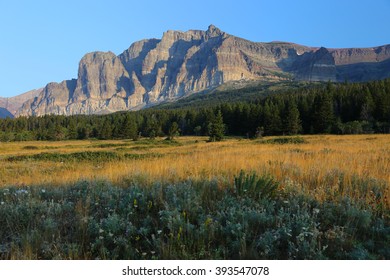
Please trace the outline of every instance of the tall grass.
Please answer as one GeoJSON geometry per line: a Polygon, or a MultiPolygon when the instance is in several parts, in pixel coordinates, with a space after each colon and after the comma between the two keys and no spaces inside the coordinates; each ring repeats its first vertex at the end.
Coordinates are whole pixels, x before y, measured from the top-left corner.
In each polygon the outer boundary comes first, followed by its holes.
{"type": "Polygon", "coordinates": [[[206,138],[197,137],[181,138],[172,143],[160,139],[137,141],[80,141],[56,142],[0,143],[0,259],[210,259],[390,259],[390,139],[388,135],[356,136],[314,136],[267,138],[257,141],[231,139],[216,143],[206,143],[206,138]]]}
{"type": "Polygon", "coordinates": [[[363,200],[369,204],[375,204],[383,208],[390,208],[390,136],[386,135],[356,136],[302,136],[303,141],[287,137],[281,137],[283,145],[273,138],[256,141],[232,139],[217,143],[206,143],[207,138],[178,138],[178,145],[167,144],[161,139],[131,142],[127,141],[82,141],[58,142],[0,143],[0,186],[26,186],[42,184],[59,185],[74,183],[82,179],[89,180],[107,180],[119,186],[125,186],[129,183],[138,181],[146,185],[150,185],[157,181],[168,183],[177,183],[186,180],[217,180],[219,186],[223,187],[233,183],[235,174],[243,170],[248,173],[259,172],[272,175],[285,188],[293,187],[322,201],[340,195],[346,195],[356,200],[363,200]],[[25,149],[26,146],[38,147],[33,149],[25,149]]]}

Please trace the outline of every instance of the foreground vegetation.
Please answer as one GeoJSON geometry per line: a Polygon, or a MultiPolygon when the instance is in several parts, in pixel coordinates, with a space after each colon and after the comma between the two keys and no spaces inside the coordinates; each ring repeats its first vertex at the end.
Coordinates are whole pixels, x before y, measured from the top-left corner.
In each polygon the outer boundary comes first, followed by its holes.
{"type": "Polygon", "coordinates": [[[329,201],[320,202],[291,188],[280,190],[278,182],[267,176],[246,175],[242,173],[236,177],[235,184],[221,190],[216,181],[197,181],[189,180],[176,185],[156,183],[149,187],[134,185],[122,189],[107,182],[81,182],[62,188],[39,187],[18,189],[3,189],[0,193],[1,204],[0,208],[1,238],[0,257],[4,259],[212,259],[390,259],[390,221],[372,208],[362,203],[355,202],[346,196],[339,196],[329,201]]]}
{"type": "Polygon", "coordinates": [[[125,140],[95,141],[31,142],[0,143],[0,258],[7,259],[248,259],[390,259],[390,253],[390,139],[388,135],[324,136],[266,137],[258,140],[230,139],[215,143],[207,142],[208,137],[183,137],[168,141],[163,139],[131,141],[125,140]]]}

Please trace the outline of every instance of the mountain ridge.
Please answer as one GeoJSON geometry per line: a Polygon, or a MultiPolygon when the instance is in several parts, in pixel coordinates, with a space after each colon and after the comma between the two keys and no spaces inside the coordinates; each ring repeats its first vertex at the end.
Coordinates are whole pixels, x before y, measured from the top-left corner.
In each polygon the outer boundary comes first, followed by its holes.
{"type": "Polygon", "coordinates": [[[24,102],[35,97],[39,95],[39,94],[43,88],[35,90],[31,90],[22,94],[12,97],[0,97],[0,108],[2,108],[6,110],[13,116],[17,113],[18,109],[22,106],[24,102]]]}
{"type": "Polygon", "coordinates": [[[70,115],[77,114],[95,114],[140,109],[162,102],[173,101],[188,95],[215,87],[230,81],[282,81],[287,80],[310,81],[365,81],[390,77],[390,45],[367,48],[352,48],[340,49],[320,47],[309,47],[293,43],[281,42],[258,43],[234,36],[222,31],[211,24],[207,30],[165,31],[161,39],[147,39],[135,42],[118,56],[111,52],[92,52],[85,55],[80,61],[77,79],[63,81],[59,83],[49,83],[33,98],[28,100],[16,111],[15,115],[33,115],[56,114],[70,115]]]}

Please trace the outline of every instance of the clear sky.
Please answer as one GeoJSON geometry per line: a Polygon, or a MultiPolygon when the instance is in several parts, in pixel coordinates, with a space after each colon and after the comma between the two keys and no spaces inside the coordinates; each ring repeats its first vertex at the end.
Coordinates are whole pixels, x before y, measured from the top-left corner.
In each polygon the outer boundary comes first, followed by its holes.
{"type": "Polygon", "coordinates": [[[0,96],[4,97],[17,95],[30,90],[45,86],[49,82],[56,82],[77,77],[78,62],[85,53],[93,51],[111,51],[118,54],[140,39],[160,38],[165,30],[177,30],[186,31],[190,29],[206,30],[211,23],[227,33],[257,42],[286,41],[310,46],[341,47],[369,47],[390,44],[390,0],[330,0],[326,1],[304,0],[222,0],[199,0],[195,1],[177,0],[141,0],[137,1],[125,0],[0,0],[0,96]]]}

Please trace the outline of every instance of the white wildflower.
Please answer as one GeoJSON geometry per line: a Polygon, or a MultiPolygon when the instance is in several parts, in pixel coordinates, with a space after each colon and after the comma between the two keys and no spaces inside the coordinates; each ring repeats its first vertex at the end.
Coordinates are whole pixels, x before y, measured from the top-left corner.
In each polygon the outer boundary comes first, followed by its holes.
{"type": "Polygon", "coordinates": [[[24,189],[19,189],[21,190],[17,190],[15,193],[18,195],[28,194],[28,191],[24,189]]]}

